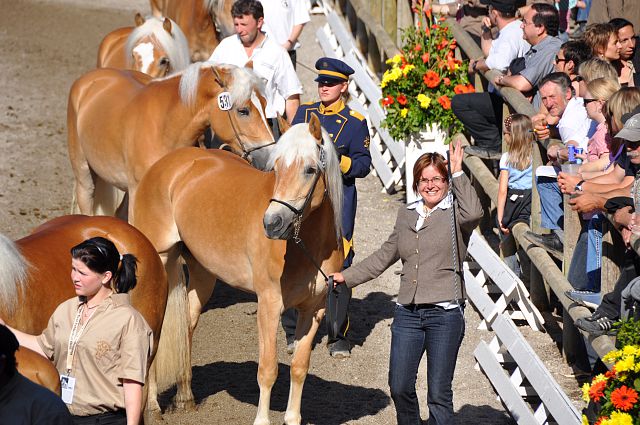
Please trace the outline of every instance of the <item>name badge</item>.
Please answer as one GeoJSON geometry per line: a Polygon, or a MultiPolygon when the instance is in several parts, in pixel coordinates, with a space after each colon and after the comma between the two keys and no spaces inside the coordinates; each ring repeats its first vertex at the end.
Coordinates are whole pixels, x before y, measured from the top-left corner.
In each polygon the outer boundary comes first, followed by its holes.
{"type": "Polygon", "coordinates": [[[230,94],[229,92],[223,92],[218,95],[217,99],[219,108],[223,111],[227,111],[232,109],[231,105],[230,94]]]}
{"type": "Polygon", "coordinates": [[[61,385],[61,397],[63,402],[67,404],[72,404],[73,396],[76,382],[76,378],[66,375],[60,375],[61,385]]]}
{"type": "Polygon", "coordinates": [[[513,202],[517,201],[517,200],[519,197],[520,196],[516,194],[512,194],[510,198],[511,201],[513,202]]]}

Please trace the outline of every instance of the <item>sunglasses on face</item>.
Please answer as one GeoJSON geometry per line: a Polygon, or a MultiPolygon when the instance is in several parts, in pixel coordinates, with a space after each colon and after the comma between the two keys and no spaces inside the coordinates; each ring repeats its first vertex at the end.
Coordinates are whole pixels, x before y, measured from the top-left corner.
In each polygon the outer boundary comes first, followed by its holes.
{"type": "Polygon", "coordinates": [[[600,100],[598,99],[597,99],[591,98],[592,99],[583,98],[583,103],[585,106],[590,103],[596,101],[600,100]]]}
{"type": "Polygon", "coordinates": [[[564,58],[560,58],[556,56],[554,60],[555,63],[557,64],[561,62],[566,62],[566,59],[564,58]]]}
{"type": "Polygon", "coordinates": [[[625,141],[627,147],[633,150],[635,150],[639,148],[640,146],[640,141],[627,141],[629,140],[625,141]]]}

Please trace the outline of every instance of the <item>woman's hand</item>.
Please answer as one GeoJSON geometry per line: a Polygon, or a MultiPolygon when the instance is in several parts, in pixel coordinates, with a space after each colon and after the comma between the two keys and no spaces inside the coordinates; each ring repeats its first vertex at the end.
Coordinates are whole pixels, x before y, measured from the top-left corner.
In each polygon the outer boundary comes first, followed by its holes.
{"type": "Polygon", "coordinates": [[[575,193],[575,187],[582,179],[581,175],[573,175],[562,172],[558,173],[558,183],[562,193],[567,194],[571,194],[575,193]]]}
{"type": "MultiPolygon", "coordinates": [[[[632,208],[629,206],[616,210],[613,216],[614,221],[619,227],[623,227],[630,228],[632,220],[632,208]]],[[[621,230],[623,229],[618,229],[621,230]]]]}
{"type": "Polygon", "coordinates": [[[337,272],[329,275],[329,276],[333,277],[333,288],[337,287],[337,285],[346,283],[345,282],[345,280],[342,274],[343,273],[337,272]]]}
{"type": "Polygon", "coordinates": [[[464,151],[459,140],[458,139],[454,146],[453,140],[449,145],[449,155],[451,163],[451,173],[454,174],[458,172],[462,171],[462,167],[463,155],[464,151]]]}

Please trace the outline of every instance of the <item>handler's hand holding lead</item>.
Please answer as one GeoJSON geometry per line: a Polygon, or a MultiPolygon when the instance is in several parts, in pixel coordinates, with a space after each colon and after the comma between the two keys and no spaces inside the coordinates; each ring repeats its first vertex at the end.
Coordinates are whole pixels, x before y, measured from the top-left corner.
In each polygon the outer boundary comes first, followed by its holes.
{"type": "MultiPolygon", "coordinates": [[[[346,283],[345,282],[345,280],[343,276],[340,272],[337,272],[329,275],[332,279],[333,277],[333,288],[337,287],[337,285],[346,283]]],[[[328,281],[331,282],[331,281],[332,280],[328,281]]]]}

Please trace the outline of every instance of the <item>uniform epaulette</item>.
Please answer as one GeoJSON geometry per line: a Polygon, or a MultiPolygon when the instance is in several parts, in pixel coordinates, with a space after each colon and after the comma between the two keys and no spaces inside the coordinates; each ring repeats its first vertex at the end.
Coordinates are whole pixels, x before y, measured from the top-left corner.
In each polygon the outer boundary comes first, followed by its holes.
{"type": "Polygon", "coordinates": [[[361,121],[363,121],[365,118],[362,114],[352,109],[351,111],[350,109],[350,115],[356,118],[361,121]]]}

